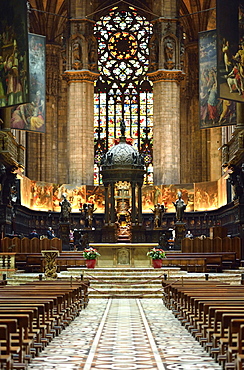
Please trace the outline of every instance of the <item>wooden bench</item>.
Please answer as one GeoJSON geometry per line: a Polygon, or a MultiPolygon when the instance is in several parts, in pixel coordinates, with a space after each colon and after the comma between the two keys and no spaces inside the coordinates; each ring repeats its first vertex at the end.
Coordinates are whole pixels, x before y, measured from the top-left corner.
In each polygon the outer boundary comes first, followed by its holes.
{"type": "Polygon", "coordinates": [[[166,256],[169,258],[206,258],[206,270],[209,271],[216,271],[216,268],[220,272],[224,269],[229,268],[229,269],[238,267],[239,265],[239,261],[237,258],[237,253],[233,251],[225,251],[221,252],[207,252],[193,253],[171,252],[166,252],[166,256]],[[219,256],[221,256],[221,266],[219,266],[220,260],[219,261],[219,256]]]}
{"type": "MultiPolygon", "coordinates": [[[[45,270],[45,257],[40,253],[25,253],[27,254],[16,255],[16,267],[18,268],[25,269],[26,272],[38,272],[43,273],[45,270]]],[[[80,252],[61,252],[59,256],[56,258],[57,270],[62,271],[66,270],[71,267],[86,267],[85,259],[80,252]]]]}
{"type": "Polygon", "coordinates": [[[206,259],[204,258],[185,257],[181,258],[173,258],[169,257],[167,258],[162,260],[162,267],[179,267],[183,270],[185,270],[189,272],[205,272],[206,270],[206,259]]]}
{"type": "MultiPolygon", "coordinates": [[[[15,350],[17,364],[22,366],[22,362],[29,359],[32,354],[36,355],[56,335],[76,317],[84,305],[84,298],[88,302],[87,283],[80,281],[37,281],[39,282],[17,286],[0,286],[0,320],[0,324],[4,324],[10,317],[16,319],[19,333],[17,338],[12,337],[12,344],[17,343],[18,345],[15,350]]],[[[11,368],[12,365],[8,365],[7,356],[5,366],[11,368]]],[[[7,354],[7,341],[6,343],[6,356],[7,354]]],[[[14,348],[12,345],[12,353],[14,348]]]]}
{"type": "Polygon", "coordinates": [[[244,358],[243,354],[244,340],[243,342],[244,329],[241,333],[242,320],[244,320],[244,287],[241,285],[215,284],[209,284],[209,281],[200,282],[198,281],[188,282],[184,284],[177,282],[164,281],[163,284],[166,292],[165,297],[167,304],[174,308],[173,313],[200,342],[222,366],[223,368],[226,363],[226,370],[238,368],[241,369],[241,364],[244,358]],[[233,359],[233,352],[236,357],[238,360],[233,359]]]}
{"type": "Polygon", "coordinates": [[[12,362],[13,364],[12,357],[11,349],[12,347],[11,338],[11,334],[16,333],[17,331],[17,320],[14,319],[4,320],[4,323],[2,323],[0,318],[0,358],[1,368],[4,366],[8,370],[12,369],[12,362]],[[3,348],[5,345],[5,355],[3,349],[3,348]]]}
{"type": "Polygon", "coordinates": [[[244,362],[244,325],[241,325],[240,328],[238,335],[237,342],[237,353],[235,363],[235,369],[238,370],[242,370],[242,366],[244,362]]]}

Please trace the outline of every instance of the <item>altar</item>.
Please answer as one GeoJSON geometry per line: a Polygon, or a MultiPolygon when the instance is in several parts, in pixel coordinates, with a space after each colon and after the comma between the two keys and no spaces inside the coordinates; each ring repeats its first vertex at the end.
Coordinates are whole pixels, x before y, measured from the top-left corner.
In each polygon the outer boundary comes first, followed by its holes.
{"type": "Polygon", "coordinates": [[[89,246],[97,249],[101,256],[98,258],[96,266],[101,268],[106,267],[106,268],[113,267],[117,267],[140,268],[138,267],[146,268],[151,267],[151,259],[147,256],[147,252],[152,248],[157,248],[159,247],[158,243],[89,243],[89,246]]]}

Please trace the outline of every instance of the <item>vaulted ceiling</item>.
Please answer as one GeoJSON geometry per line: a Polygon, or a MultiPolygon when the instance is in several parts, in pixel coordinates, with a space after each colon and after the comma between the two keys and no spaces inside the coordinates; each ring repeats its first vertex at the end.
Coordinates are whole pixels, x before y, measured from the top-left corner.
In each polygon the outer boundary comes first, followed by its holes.
{"type": "MultiPolygon", "coordinates": [[[[47,41],[49,43],[59,43],[65,27],[68,17],[68,0],[30,0],[30,32],[46,35],[47,41]]],[[[215,28],[215,6],[216,0],[179,0],[179,12],[180,20],[187,37],[188,41],[193,41],[197,40],[199,32],[215,28]]],[[[98,0],[88,2],[90,9],[103,9],[114,4],[115,5],[119,2],[98,0]]],[[[132,0],[127,1],[121,1],[121,3],[130,3],[139,8],[143,7],[147,11],[149,10],[153,0],[144,1],[132,0]]]]}

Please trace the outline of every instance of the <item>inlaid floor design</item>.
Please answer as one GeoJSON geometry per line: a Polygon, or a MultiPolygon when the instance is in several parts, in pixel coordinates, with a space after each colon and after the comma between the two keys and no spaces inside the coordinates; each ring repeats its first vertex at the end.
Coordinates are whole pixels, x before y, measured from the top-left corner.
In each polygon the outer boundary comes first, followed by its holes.
{"type": "Polygon", "coordinates": [[[90,299],[89,304],[72,323],[41,352],[39,356],[33,359],[27,369],[48,370],[54,369],[105,370],[131,370],[135,369],[142,370],[189,370],[222,369],[205,352],[200,345],[177,320],[170,311],[166,309],[161,299],[90,299]]]}

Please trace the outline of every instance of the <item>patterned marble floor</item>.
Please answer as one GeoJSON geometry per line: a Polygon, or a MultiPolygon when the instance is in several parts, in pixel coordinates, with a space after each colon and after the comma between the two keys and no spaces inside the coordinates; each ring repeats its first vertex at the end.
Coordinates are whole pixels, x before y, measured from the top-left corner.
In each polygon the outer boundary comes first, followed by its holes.
{"type": "Polygon", "coordinates": [[[32,361],[27,369],[46,370],[56,369],[103,370],[131,370],[135,369],[144,370],[206,370],[222,369],[204,351],[200,345],[165,307],[161,299],[90,299],[88,306],[80,314],[62,333],[51,342],[41,354],[32,361]]]}

